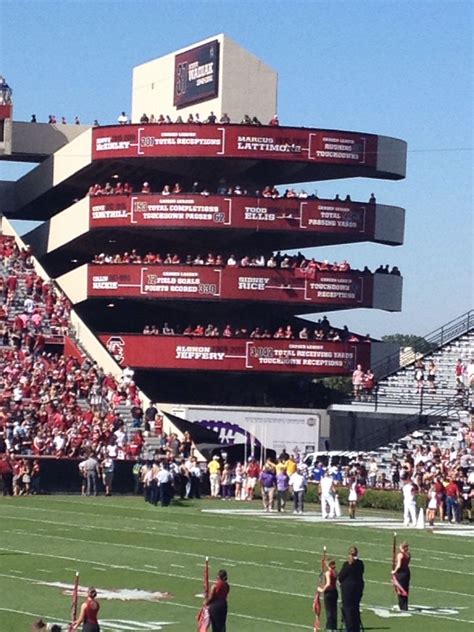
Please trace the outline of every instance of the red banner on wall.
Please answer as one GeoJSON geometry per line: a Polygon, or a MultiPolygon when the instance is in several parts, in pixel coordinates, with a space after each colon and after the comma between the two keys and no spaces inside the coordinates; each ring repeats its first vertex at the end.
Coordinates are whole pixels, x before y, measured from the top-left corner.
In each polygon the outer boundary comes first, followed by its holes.
{"type": "Polygon", "coordinates": [[[357,271],[352,271],[343,273],[313,272],[307,278],[303,275],[297,276],[293,270],[249,267],[233,267],[153,265],[147,266],[133,264],[99,265],[90,264],[88,268],[88,297],[138,297],[142,298],[200,300],[235,300],[291,303],[305,305],[310,304],[370,307],[372,303],[373,283],[373,275],[364,275],[357,271]]]}
{"type": "Polygon", "coordinates": [[[281,160],[314,163],[360,165],[375,167],[377,163],[377,135],[326,130],[274,127],[264,126],[260,127],[239,125],[165,125],[149,124],[143,125],[104,127],[94,128],[92,132],[92,156],[94,160],[114,158],[139,157],[220,157],[281,160]]]}
{"type": "Polygon", "coordinates": [[[229,196],[204,196],[189,194],[177,196],[164,196],[156,195],[116,196],[94,197],[90,198],[90,228],[96,228],[116,226],[143,226],[157,228],[207,228],[221,229],[225,228],[250,229],[262,231],[309,232],[317,234],[342,234],[367,239],[374,238],[376,205],[349,201],[284,198],[271,199],[267,198],[229,196]]]}
{"type": "Polygon", "coordinates": [[[370,343],[353,343],[266,339],[196,338],[181,336],[156,336],[103,334],[99,336],[101,341],[120,364],[138,368],[173,370],[177,369],[188,370],[274,372],[317,373],[339,375],[346,375],[353,371],[357,364],[361,364],[365,367],[369,366],[370,356],[370,343]]]}

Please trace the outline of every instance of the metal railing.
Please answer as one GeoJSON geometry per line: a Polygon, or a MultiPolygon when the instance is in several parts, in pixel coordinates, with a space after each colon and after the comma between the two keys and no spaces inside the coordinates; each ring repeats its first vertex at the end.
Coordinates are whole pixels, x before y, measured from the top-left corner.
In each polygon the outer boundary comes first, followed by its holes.
{"type": "Polygon", "coordinates": [[[399,352],[390,355],[385,358],[371,367],[373,371],[380,381],[396,373],[402,368],[412,365],[419,358],[433,352],[471,330],[474,329],[474,309],[469,311],[443,325],[435,330],[422,337],[424,341],[413,347],[412,360],[402,367],[399,366],[399,361],[400,356],[399,352]],[[393,366],[398,366],[395,370],[393,366]]]}
{"type": "MultiPolygon", "coordinates": [[[[459,401],[457,397],[453,397],[442,405],[435,406],[422,412],[422,408],[417,412],[400,419],[394,424],[388,428],[388,436],[383,444],[398,440],[400,437],[415,431],[422,426],[429,426],[429,422],[430,418],[448,418],[454,413],[458,413],[465,408],[459,401]]],[[[356,438],[359,445],[363,443],[368,444],[377,439],[382,430],[378,429],[356,438]]]]}

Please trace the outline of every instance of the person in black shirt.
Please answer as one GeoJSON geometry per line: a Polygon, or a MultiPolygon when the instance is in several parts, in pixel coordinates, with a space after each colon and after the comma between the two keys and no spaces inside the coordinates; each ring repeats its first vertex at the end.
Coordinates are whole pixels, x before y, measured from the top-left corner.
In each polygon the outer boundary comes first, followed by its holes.
{"type": "Polygon", "coordinates": [[[346,632],[360,632],[361,628],[360,607],[360,602],[362,598],[364,587],[364,564],[358,557],[358,551],[357,547],[353,546],[349,548],[348,560],[343,564],[338,577],[341,589],[342,603],[342,608],[346,632]]]}

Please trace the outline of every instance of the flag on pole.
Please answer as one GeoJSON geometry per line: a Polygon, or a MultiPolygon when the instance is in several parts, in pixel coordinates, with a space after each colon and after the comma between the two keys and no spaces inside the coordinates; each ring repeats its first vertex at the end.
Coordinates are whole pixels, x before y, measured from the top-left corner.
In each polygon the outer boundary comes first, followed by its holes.
{"type": "Polygon", "coordinates": [[[323,548],[323,554],[321,560],[321,567],[318,584],[316,590],[313,601],[313,612],[315,615],[314,632],[318,632],[320,629],[321,601],[320,594],[318,588],[325,583],[325,579],[324,575],[327,569],[327,550],[325,545],[323,548]]]}
{"type": "Polygon", "coordinates": [[[76,572],[74,586],[73,585],[71,604],[71,623],[69,629],[71,632],[73,624],[77,617],[78,602],[79,592],[79,572],[76,572]]]}
{"type": "Polygon", "coordinates": [[[209,559],[206,555],[205,561],[204,574],[204,596],[206,600],[209,596],[209,559]]]}
{"type": "Polygon", "coordinates": [[[197,616],[198,632],[207,632],[210,625],[210,616],[208,606],[205,604],[209,596],[209,558],[206,556],[205,561],[203,581],[203,586],[204,604],[200,609],[197,616]]]}
{"type": "MultiPolygon", "coordinates": [[[[396,594],[404,597],[408,596],[406,591],[400,584],[394,573],[391,573],[391,581],[394,588],[396,594]]],[[[397,534],[395,531],[393,535],[392,548],[392,571],[396,569],[397,547],[397,534]]]]}

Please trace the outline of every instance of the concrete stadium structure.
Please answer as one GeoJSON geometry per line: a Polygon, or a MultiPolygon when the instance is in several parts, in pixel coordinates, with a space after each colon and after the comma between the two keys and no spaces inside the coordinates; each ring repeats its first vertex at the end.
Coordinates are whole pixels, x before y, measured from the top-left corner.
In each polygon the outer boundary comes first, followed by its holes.
{"type": "Polygon", "coordinates": [[[349,375],[359,362],[367,368],[382,352],[377,341],[337,342],[293,339],[201,338],[177,335],[146,337],[141,332],[146,324],[214,324],[222,331],[227,324],[250,331],[257,326],[273,331],[283,324],[297,329],[314,324],[295,315],[365,307],[394,311],[401,310],[402,276],[355,270],[343,271],[220,266],[90,263],[95,255],[127,251],[191,254],[221,253],[226,261],[232,253],[237,259],[293,249],[356,242],[374,242],[393,246],[403,244],[405,210],[376,201],[322,200],[315,198],[264,198],[261,193],[266,186],[358,177],[395,180],[406,177],[406,142],[365,132],[269,125],[277,110],[277,73],[222,34],[133,69],[132,118],[126,124],[93,127],[14,122],[11,105],[1,110],[0,159],[35,162],[39,165],[15,183],[1,187],[1,212],[10,219],[41,220],[42,224],[23,238],[47,274],[55,279],[73,303],[79,339],[94,357],[109,355],[108,368],[129,365],[136,369],[137,381],[155,401],[202,404],[281,405],[285,394],[294,393],[294,401],[310,406],[313,398],[303,395],[317,375],[349,375]],[[132,195],[87,196],[91,184],[129,182],[132,195]],[[156,124],[160,114],[206,121],[212,111],[217,119],[213,122],[156,124]],[[164,196],[164,186],[177,183],[181,191],[164,196]],[[257,118],[263,125],[241,123],[246,115],[257,118]],[[144,181],[150,182],[151,193],[141,193],[144,181]],[[235,194],[236,184],[244,194],[235,194]]]}

